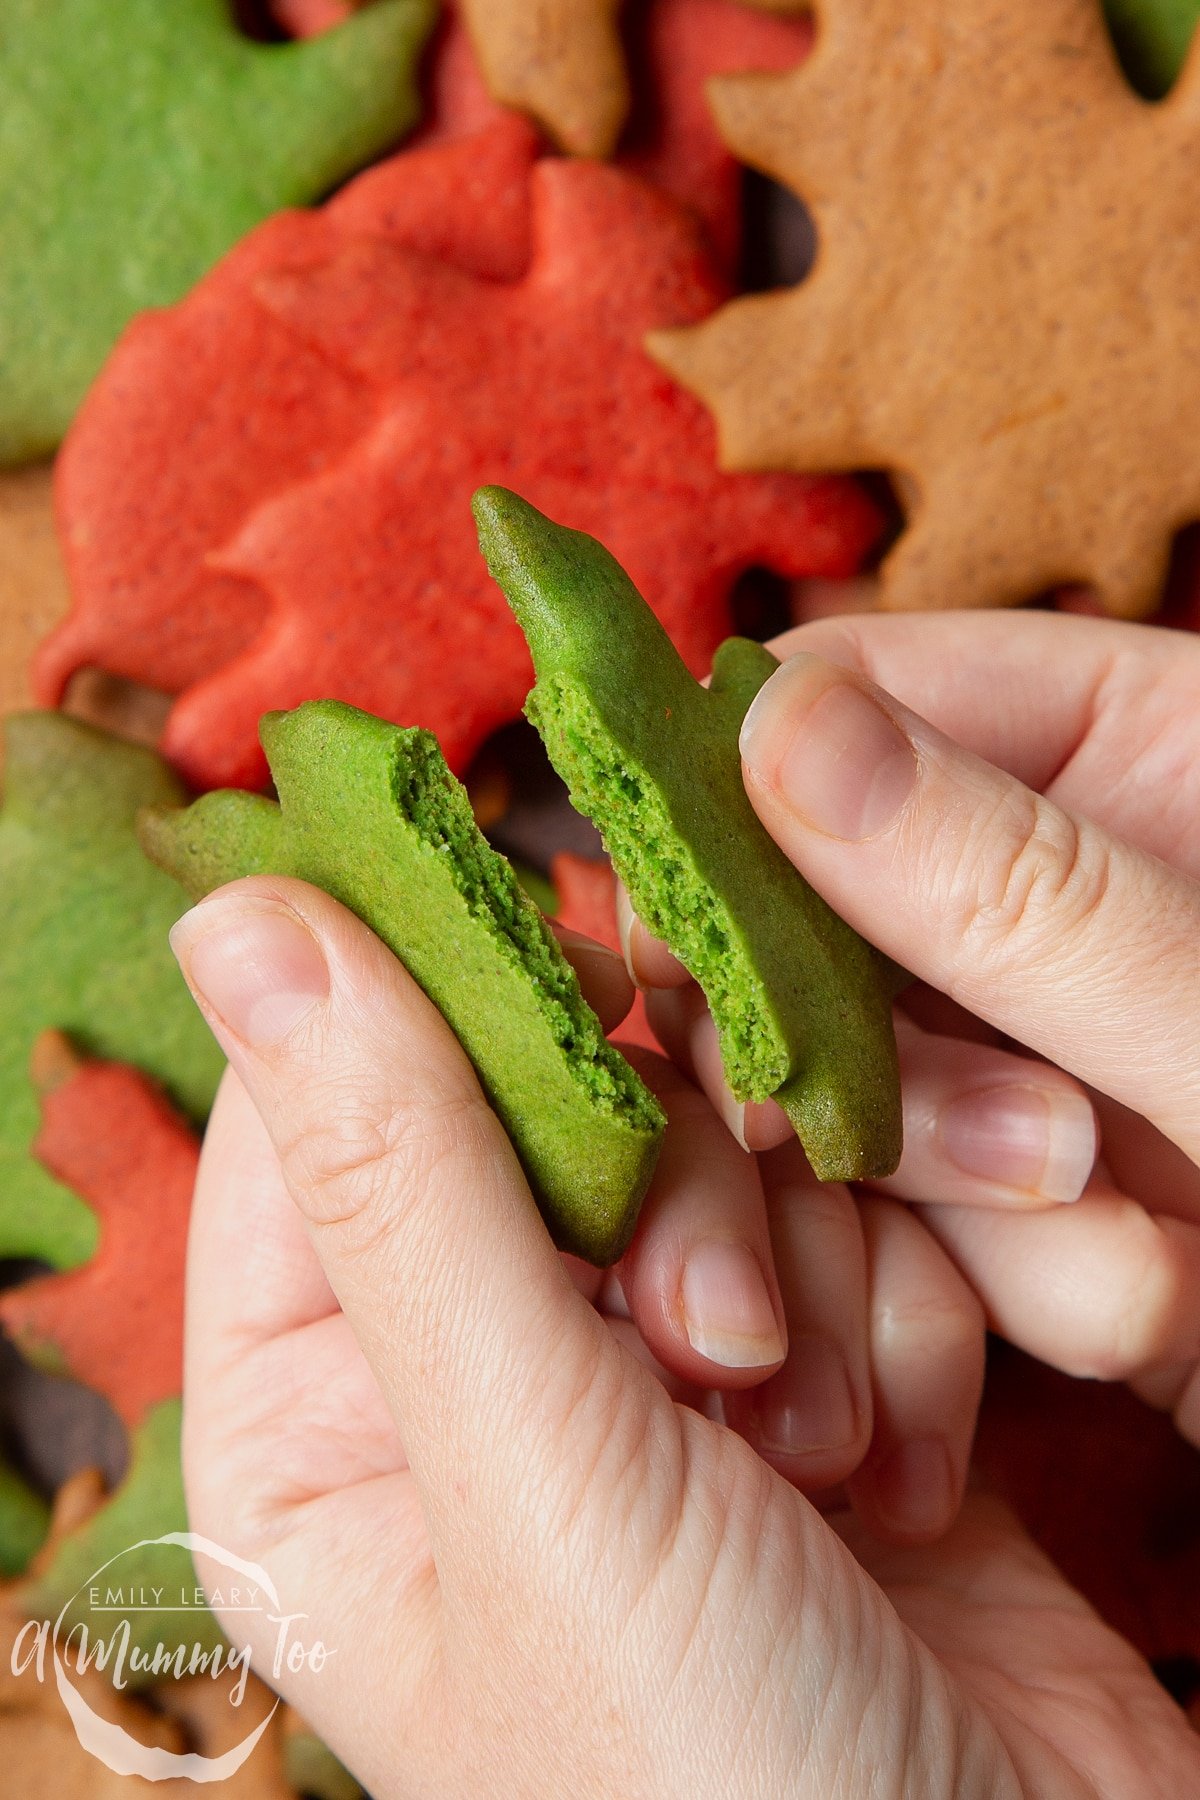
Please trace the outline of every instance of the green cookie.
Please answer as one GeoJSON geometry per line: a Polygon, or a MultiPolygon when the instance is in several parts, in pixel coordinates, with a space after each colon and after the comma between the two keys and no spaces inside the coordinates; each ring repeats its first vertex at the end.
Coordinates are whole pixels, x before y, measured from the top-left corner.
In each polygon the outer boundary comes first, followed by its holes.
{"type": "Polygon", "coordinates": [[[449,772],[431,733],[398,728],[338,702],[320,701],[263,717],[260,729],[280,803],[230,789],[205,796],[184,812],[155,811],[144,818],[141,835],[148,853],[198,897],[235,877],[264,872],[301,877],[323,888],[362,918],[403,962],[455,1031],[516,1149],[557,1244],[601,1266],[616,1260],[627,1244],[656,1158],[664,1120],[657,1103],[621,1055],[609,1046],[544,918],[476,827],[466,792],[449,772]]]}
{"type": "Polygon", "coordinates": [[[4,0],[0,8],[0,189],[3,193],[3,254],[0,260],[0,464],[31,459],[54,448],[117,335],[137,310],[175,302],[237,240],[273,211],[315,200],[398,139],[417,119],[414,63],[436,14],[436,0],[379,0],[342,27],[305,43],[266,45],[248,40],[234,24],[233,0],[4,0]]]}
{"type": "MultiPolygon", "coordinates": [[[[28,1583],[21,1597],[29,1616],[54,1620],[63,1612],[62,1644],[76,1625],[86,1627],[89,1640],[119,1641],[123,1623],[129,1627],[129,1657],[120,1673],[133,1689],[144,1686],[156,1676],[139,1663],[161,1644],[167,1655],[197,1646],[205,1653],[226,1642],[211,1610],[197,1600],[198,1580],[189,1550],[181,1544],[158,1545],[153,1539],[187,1531],[180,1451],[181,1401],[173,1398],[154,1407],[131,1437],[129,1470],[111,1498],[81,1526],[63,1539],[48,1566],[28,1583]],[[91,1578],[112,1560],[100,1579],[100,1611],[91,1578]]],[[[111,1662],[106,1671],[111,1680],[116,1672],[111,1662]]]]}
{"type": "Polygon", "coordinates": [[[176,885],[146,861],[135,838],[134,817],[143,805],[180,803],[184,794],[174,775],[157,756],[55,712],[22,714],[7,720],[5,799],[0,818],[0,1256],[37,1256],[64,1268],[86,1261],[96,1249],[97,1223],[92,1209],[51,1176],[29,1152],[40,1123],[37,1100],[29,1078],[29,1059],[36,1036],[49,1027],[67,1032],[87,1054],[133,1064],[160,1081],[192,1119],[203,1120],[214,1094],[223,1062],[181,979],[167,942],[167,931],[183,909],[176,885]]]}
{"type": "Polygon", "coordinates": [[[473,500],[481,546],[529,641],[538,679],[525,708],[578,807],[597,825],[639,915],[693,973],[709,1000],[731,1089],[739,1099],[776,1099],[790,1119],[819,1178],[847,1180],[886,1175],[899,1161],[902,1127],[896,1051],[891,1016],[889,966],[814,893],[762,828],[743,790],[738,731],[750,700],[778,663],[761,645],[733,638],[718,649],[708,690],[694,681],[652,612],[614,559],[592,538],[555,525],[510,491],[481,489],[473,500]]]}
{"type": "Polygon", "coordinates": [[[50,1519],[50,1506],[14,1469],[0,1461],[0,1576],[7,1579],[23,1573],[47,1536],[50,1519]]]}
{"type": "Polygon", "coordinates": [[[1104,8],[1111,32],[1127,76],[1140,93],[1149,98],[1159,98],[1167,93],[1181,69],[1200,15],[1200,0],[1104,0],[1104,8]]]}

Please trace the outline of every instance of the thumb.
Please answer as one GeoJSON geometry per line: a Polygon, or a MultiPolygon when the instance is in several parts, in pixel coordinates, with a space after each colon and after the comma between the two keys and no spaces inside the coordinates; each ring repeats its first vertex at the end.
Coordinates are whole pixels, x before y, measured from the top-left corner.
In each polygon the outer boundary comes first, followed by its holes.
{"type": "Polygon", "coordinates": [[[777,670],[755,698],[743,724],[741,742],[746,789],[766,828],[825,899],[867,938],[907,968],[997,1027],[1147,1116],[1194,1157],[1200,1152],[1200,1011],[1195,947],[1200,929],[1200,889],[1177,871],[1070,813],[960,746],[854,672],[801,653],[777,670]]]}
{"type": "Polygon", "coordinates": [[[265,877],[234,883],[201,902],[175,928],[171,940],[192,990],[260,1115],[324,1272],[352,1328],[395,1420],[419,1488],[440,1574],[457,1554],[478,1556],[479,1519],[494,1518],[566,1462],[558,1436],[608,1341],[598,1317],[572,1285],[535,1208],[517,1158],[449,1027],[394,956],[357,918],[326,895],[300,882],[265,877]]]}

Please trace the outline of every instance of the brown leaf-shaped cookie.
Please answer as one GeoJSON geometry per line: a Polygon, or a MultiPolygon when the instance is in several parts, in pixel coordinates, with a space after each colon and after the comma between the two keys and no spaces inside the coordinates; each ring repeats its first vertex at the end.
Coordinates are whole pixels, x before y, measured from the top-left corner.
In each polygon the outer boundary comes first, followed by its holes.
{"type": "Polygon", "coordinates": [[[741,298],[695,328],[655,335],[655,354],[716,412],[727,467],[807,470],[882,466],[895,474],[910,520],[883,569],[885,603],[898,608],[1015,602],[1070,580],[1092,583],[1108,612],[1143,615],[1157,602],[1175,529],[1200,515],[1200,374],[1195,353],[1200,312],[1200,237],[1193,192],[1200,151],[1200,47],[1165,102],[1151,106],[1134,95],[1118,68],[1099,5],[1087,0],[819,0],[816,47],[806,64],[788,75],[726,77],[712,86],[724,137],[746,160],[798,191],[815,214],[821,245],[812,275],[791,291],[741,298]]]}
{"type": "MultiPolygon", "coordinates": [[[[531,114],[561,149],[582,156],[607,157],[613,154],[629,108],[630,92],[618,23],[623,0],[458,0],[489,89],[496,101],[531,114]]],[[[745,4],[776,13],[808,13],[811,0],[745,0],[745,4]]]]}
{"type": "Polygon", "coordinates": [[[490,91],[501,103],[533,114],[562,148],[576,155],[605,157],[612,153],[629,105],[629,92],[617,28],[620,0],[462,0],[462,8],[490,91]]]}

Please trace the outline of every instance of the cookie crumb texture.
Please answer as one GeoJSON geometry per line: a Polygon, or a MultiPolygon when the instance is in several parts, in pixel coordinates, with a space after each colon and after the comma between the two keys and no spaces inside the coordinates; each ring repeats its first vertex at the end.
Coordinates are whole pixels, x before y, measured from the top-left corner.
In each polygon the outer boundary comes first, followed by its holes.
{"type": "Polygon", "coordinates": [[[228,790],[206,796],[186,810],[153,810],[142,817],[142,841],[150,855],[198,897],[232,878],[266,872],[303,878],[323,888],[364,920],[399,957],[454,1030],[514,1146],[558,1246],[602,1266],[618,1259],[627,1244],[656,1159],[664,1120],[657,1102],[621,1055],[609,1045],[546,921],[475,825],[466,792],[446,767],[434,737],[421,729],[400,729],[338,702],[320,701],[264,717],[261,735],[280,801],[228,790]]]}
{"type": "Polygon", "coordinates": [[[707,690],[691,677],[653,613],[616,561],[593,538],[555,525],[508,489],[480,489],[474,504],[484,554],[528,638],[538,679],[526,708],[576,805],[594,821],[638,912],[696,977],[710,1003],[730,1087],[740,1099],[779,1101],[821,1179],[859,1179],[889,1174],[899,1160],[902,1125],[888,964],[816,895],[762,828],[743,789],[738,748],[739,727],[752,697],[777,664],[767,650],[747,640],[730,639],[718,650],[707,690]]]}

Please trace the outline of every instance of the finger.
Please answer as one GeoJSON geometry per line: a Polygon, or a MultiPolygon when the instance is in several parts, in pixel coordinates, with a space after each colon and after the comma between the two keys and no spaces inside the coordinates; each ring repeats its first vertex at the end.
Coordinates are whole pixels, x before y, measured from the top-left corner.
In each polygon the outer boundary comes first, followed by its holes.
{"type": "Polygon", "coordinates": [[[1105,1163],[1117,1190],[1142,1203],[1149,1211],[1200,1224],[1200,1168],[1176,1146],[1161,1134],[1147,1119],[1105,1096],[1095,1096],[1095,1108],[1100,1125],[1105,1163]]]}
{"type": "Polygon", "coordinates": [[[1166,632],[1146,633],[1135,625],[1108,620],[1070,619],[1048,614],[950,610],[927,614],[855,616],[805,625],[781,636],[768,646],[783,661],[803,652],[860,673],[979,757],[999,765],[1027,785],[1042,789],[1062,770],[1089,731],[1100,694],[1118,656],[1152,682],[1179,657],[1179,635],[1166,632]]]}
{"type": "Polygon", "coordinates": [[[756,1151],[769,1149],[794,1137],[794,1131],[780,1108],[773,1102],[736,1101],[725,1080],[718,1037],[703,992],[691,981],[687,986],[669,989],[653,989],[646,992],[646,1014],[652,1029],[674,1064],[703,1092],[740,1148],[756,1151]]]}
{"type": "Polygon", "coordinates": [[[735,1143],[700,1093],[659,1056],[634,1052],[639,1071],[656,1092],[668,1113],[669,1127],[632,1244],[618,1270],[630,1313],[653,1355],[674,1374],[702,1388],[737,1388],[760,1380],[783,1360],[786,1345],[784,1311],[775,1276],[762,1188],[754,1160],[735,1143]]]}
{"type": "Polygon", "coordinates": [[[673,1401],[690,1406],[697,1411],[702,1411],[706,1390],[681,1378],[657,1360],[632,1319],[608,1317],[608,1326],[613,1339],[646,1368],[673,1401]]]}
{"type": "Polygon", "coordinates": [[[277,1157],[254,1106],[234,1071],[226,1071],[205,1138],[194,1196],[189,1238],[185,1346],[185,1447],[192,1505],[213,1522],[233,1489],[240,1491],[243,1512],[262,1520],[284,1514],[299,1494],[311,1499],[317,1490],[314,1473],[331,1489],[407,1467],[391,1415],[343,1316],[283,1181],[277,1157]]]}
{"type": "Polygon", "coordinates": [[[1140,1205],[1096,1182],[1074,1207],[1021,1216],[940,1206],[921,1208],[921,1216],[980,1296],[992,1328],[1035,1356],[1070,1374],[1110,1380],[1125,1379],[1200,1356],[1200,1226],[1148,1214],[1140,1205]]]}
{"type": "Polygon", "coordinates": [[[1200,1011],[1195,1002],[1195,944],[1200,928],[1200,889],[1181,875],[1056,805],[968,752],[863,680],[811,657],[799,656],[772,675],[749,709],[741,736],[747,789],[761,819],[799,868],[855,927],[904,966],[1084,1080],[1147,1115],[1190,1154],[1200,1154],[1200,1011]]]}
{"type": "Polygon", "coordinates": [[[603,1458],[602,1444],[621,1437],[613,1397],[637,1389],[600,1319],[571,1283],[534,1206],[514,1152],[446,1023],[397,961],[365,926],[326,895],[299,882],[260,878],[220,890],[186,916],[172,936],[184,973],[262,1118],[322,1265],[390,1407],[421,1493],[440,1577],[482,1599],[481,1543],[502,1532],[519,1537],[522,1555],[535,1559],[545,1534],[541,1508],[603,1458]],[[563,1435],[569,1419],[574,1455],[563,1456],[563,1435]]]}
{"type": "Polygon", "coordinates": [[[687,969],[671,952],[663,941],[652,934],[635,912],[623,883],[617,881],[615,893],[616,914],[619,935],[626,967],[632,980],[640,988],[681,986],[691,979],[687,969]]]}
{"type": "Polygon", "coordinates": [[[633,1003],[635,991],[621,957],[606,946],[549,920],[550,927],[575,971],[585,999],[597,1015],[606,1034],[612,1032],[626,1017],[633,1003]]]}
{"type": "Polygon", "coordinates": [[[193,1199],[187,1265],[189,1318],[205,1327],[195,1338],[195,1352],[204,1351],[204,1376],[214,1379],[225,1364],[239,1360],[251,1349],[337,1311],[339,1306],[298,1214],[287,1195],[275,1149],[236,1071],[226,1068],[204,1138],[193,1199]],[[237,1281],[229,1280],[229,1271],[237,1270],[237,1281]]]}
{"type": "Polygon", "coordinates": [[[724,1418],[793,1484],[813,1494],[833,1488],[853,1472],[867,1450],[871,1438],[872,1402],[868,1344],[866,1256],[857,1205],[844,1185],[816,1181],[796,1140],[761,1158],[775,1264],[787,1320],[788,1354],[781,1370],[747,1392],[724,1395],[724,1418]]]}
{"type": "MultiPolygon", "coordinates": [[[[1052,1066],[985,1046],[928,1034],[897,1012],[904,1120],[902,1161],[892,1178],[874,1185],[901,1198],[1024,1208],[1075,1201],[1083,1189],[1096,1157],[1096,1125],[1092,1105],[1078,1083],[1052,1066]]],[[[725,1081],[716,1030],[700,990],[693,985],[647,997],[648,1017],[668,1054],[704,1092],[738,1141],[755,1151],[771,1149],[795,1137],[791,1125],[776,1104],[736,1102],[725,1081]]]]}
{"type": "Polygon", "coordinates": [[[931,1035],[897,1013],[896,1022],[904,1111],[903,1157],[893,1177],[871,1184],[879,1190],[906,1199],[1025,1210],[1077,1201],[1091,1173],[1097,1151],[1097,1126],[1091,1102],[1079,1084],[1051,1065],[982,1045],[931,1035]]]}
{"type": "Polygon", "coordinates": [[[1154,1369],[1134,1376],[1129,1383],[1130,1389],[1146,1404],[1158,1411],[1176,1412],[1196,1372],[1195,1364],[1181,1363],[1154,1369]]]}
{"type": "Polygon", "coordinates": [[[950,1526],[961,1504],[984,1373],[985,1334],[982,1307],[968,1284],[909,1209],[885,1199],[867,1199],[861,1206],[870,1288],[870,1336],[875,1430],[867,1458],[847,1484],[855,1510],[873,1533],[896,1543],[922,1543],[940,1536],[950,1526]]]}
{"type": "Polygon", "coordinates": [[[1200,835],[1195,832],[1195,791],[1185,750],[1194,738],[1195,694],[1200,648],[1192,634],[1162,629],[1147,633],[1134,623],[1026,612],[946,612],[822,623],[786,634],[770,647],[782,657],[805,651],[860,672],[970,751],[1146,851],[1200,877],[1200,835]]]}
{"type": "Polygon", "coordinates": [[[1194,1372],[1175,1403],[1173,1410],[1176,1424],[1183,1437],[1200,1448],[1200,1366],[1194,1372]]]}

